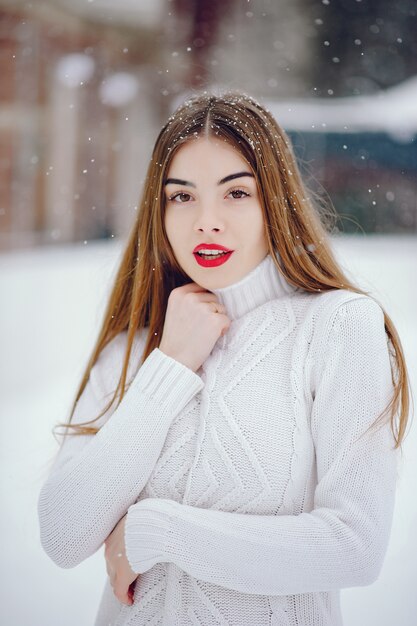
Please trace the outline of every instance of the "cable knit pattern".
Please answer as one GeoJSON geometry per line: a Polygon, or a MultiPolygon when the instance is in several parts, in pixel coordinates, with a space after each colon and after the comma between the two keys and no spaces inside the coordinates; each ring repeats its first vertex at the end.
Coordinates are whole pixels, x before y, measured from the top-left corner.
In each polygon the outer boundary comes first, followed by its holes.
{"type": "MultiPolygon", "coordinates": [[[[389,538],[394,507],[398,456],[388,422],[378,429],[365,432],[386,405],[392,392],[390,361],[381,307],[369,297],[342,290],[311,294],[287,284],[268,254],[254,270],[232,286],[214,290],[233,322],[196,374],[156,348],[139,367],[148,329],[138,330],[128,374],[133,380],[120,406],[102,416],[97,436],[71,437],[63,443],[38,499],[42,546],[60,567],[73,567],[98,550],[117,522],[127,511],[125,530],[126,553],[132,569],[138,573],[133,606],[119,604],[107,580],[94,626],[138,626],[148,624],[170,626],[341,626],[340,588],[372,584],[381,570],[389,538]]],[[[120,334],[103,350],[76,408],[74,422],[95,418],[116,386],[126,345],[126,333],[120,334]]]]}

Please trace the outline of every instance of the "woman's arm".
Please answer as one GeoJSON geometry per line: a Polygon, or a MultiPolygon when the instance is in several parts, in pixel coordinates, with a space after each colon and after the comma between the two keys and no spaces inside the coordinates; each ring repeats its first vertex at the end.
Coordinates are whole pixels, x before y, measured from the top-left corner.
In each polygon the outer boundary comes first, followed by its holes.
{"type": "Polygon", "coordinates": [[[393,389],[382,310],[371,298],[360,297],[337,308],[329,318],[325,333],[316,346],[314,373],[316,384],[311,426],[316,452],[318,479],[312,511],[296,515],[259,515],[228,512],[182,505],[167,499],[145,499],[131,506],[127,514],[125,531],[126,553],[133,571],[140,574],[159,562],[173,562],[195,578],[245,593],[272,595],[295,594],[371,584],[379,575],[388,543],[394,507],[398,451],[393,450],[394,440],[388,424],[356,441],[387,404],[393,389]]]}
{"type": "MultiPolygon", "coordinates": [[[[38,503],[41,542],[45,551],[56,564],[64,568],[74,567],[91,555],[101,546],[131,504],[136,500],[147,481],[161,452],[168,430],[173,420],[199,390],[205,387],[202,379],[188,368],[156,348],[143,363],[118,408],[105,416],[106,421],[95,436],[82,435],[66,436],[48,477],[40,492],[38,503]]],[[[106,358],[100,356],[91,373],[90,378],[76,406],[72,423],[81,423],[97,416],[109,400],[109,383],[106,389],[101,388],[100,381],[109,381],[118,367],[117,354],[118,336],[113,343],[116,353],[106,347],[106,358]],[[112,376],[105,373],[113,370],[112,376]]]]}

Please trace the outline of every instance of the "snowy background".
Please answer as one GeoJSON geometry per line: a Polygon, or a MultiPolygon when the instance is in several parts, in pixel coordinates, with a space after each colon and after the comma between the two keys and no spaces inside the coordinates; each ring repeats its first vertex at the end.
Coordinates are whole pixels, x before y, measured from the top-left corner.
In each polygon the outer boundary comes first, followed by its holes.
{"type": "MultiPolygon", "coordinates": [[[[65,419],[83,368],[97,334],[109,286],[121,252],[121,242],[107,241],[14,252],[0,256],[0,292],[2,296],[0,319],[2,402],[1,435],[2,517],[3,557],[1,561],[2,624],[6,626],[89,626],[93,624],[106,575],[103,549],[73,570],[61,570],[44,554],[40,545],[36,505],[39,492],[56,449],[51,430],[56,423],[65,419]]],[[[342,606],[346,626],[411,626],[416,623],[417,603],[415,584],[417,569],[416,511],[417,441],[416,427],[412,427],[405,441],[391,541],[380,578],[372,586],[342,590],[342,606]]],[[[417,236],[375,236],[364,237],[344,236],[333,240],[335,249],[344,267],[361,286],[374,294],[395,322],[404,346],[415,393],[417,386],[417,296],[415,286],[417,263],[417,236]]]]}

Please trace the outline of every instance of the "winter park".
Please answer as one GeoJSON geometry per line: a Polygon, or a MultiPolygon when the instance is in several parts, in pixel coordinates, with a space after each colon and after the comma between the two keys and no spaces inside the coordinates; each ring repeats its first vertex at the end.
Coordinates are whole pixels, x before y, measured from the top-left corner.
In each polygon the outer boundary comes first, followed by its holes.
{"type": "MultiPolygon", "coordinates": [[[[395,5],[364,0],[294,1],[124,0],[114,5],[104,0],[44,0],[38,3],[0,1],[0,294],[1,387],[3,400],[1,431],[3,557],[1,571],[3,598],[0,620],[5,626],[173,625],[306,626],[411,626],[416,622],[416,521],[417,432],[414,420],[417,384],[417,124],[416,7],[412,1],[395,5]],[[301,325],[302,295],[266,266],[257,242],[253,174],[244,171],[224,185],[227,201],[215,180],[239,170],[237,164],[244,154],[271,206],[278,206],[273,174],[253,169],[250,153],[273,159],[274,144],[267,120],[251,138],[242,120],[249,120],[246,99],[235,97],[231,118],[218,99],[207,119],[221,132],[241,133],[234,149],[203,165],[186,152],[194,139],[179,107],[204,89],[218,97],[229,88],[252,95],[288,135],[308,195],[293,185],[291,168],[280,155],[271,169],[282,167],[283,201],[296,230],[310,200],[329,232],[329,246],[345,278],[375,299],[390,317],[401,341],[412,394],[407,427],[396,472],[395,494],[386,450],[357,448],[348,439],[373,402],[381,402],[385,354],[374,347],[375,328],[366,316],[359,320],[359,337],[343,352],[330,340],[325,359],[322,340],[310,340],[321,349],[302,364],[302,376],[288,388],[286,354],[292,330],[266,335],[286,317],[301,325]],[[160,246],[156,214],[164,205],[167,240],[161,252],[165,264],[174,258],[184,274],[173,269],[168,291],[187,276],[215,294],[232,323],[204,361],[188,362],[168,356],[167,340],[142,376],[158,398],[157,379],[167,391],[166,405],[137,387],[138,398],[115,416],[127,427],[135,426],[142,405],[159,425],[172,393],[168,379],[183,385],[171,410],[189,400],[161,433],[143,422],[145,443],[115,426],[96,433],[91,455],[74,440],[66,461],[49,475],[59,449],[52,429],[66,420],[105,319],[134,294],[133,270],[126,267],[117,280],[130,286],[112,311],[107,308],[133,224],[140,210],[149,214],[138,251],[160,246]],[[173,120],[172,143],[160,141],[159,156],[180,144],[164,177],[168,197],[163,204],[146,176],[159,177],[150,164],[151,151],[166,120],[173,120]],[[310,364],[313,378],[335,367],[333,386],[325,395],[325,375],[305,421],[297,399],[293,426],[290,404],[299,384],[307,385],[310,364]],[[115,571],[126,576],[135,561],[141,565],[131,606],[117,598],[115,571]],[[211,255],[208,242],[235,247],[228,262],[211,255]],[[130,494],[135,463],[147,473],[138,493],[130,494]],[[275,353],[277,390],[270,389],[266,366],[275,353]],[[251,379],[257,357],[248,357],[252,344],[267,357],[251,379]],[[163,502],[176,504],[167,536],[163,502]],[[120,560],[105,551],[103,541],[113,537],[120,560]],[[160,500],[153,517],[138,506],[160,500]],[[360,376],[342,368],[355,360],[360,376]],[[285,308],[269,309],[272,294],[285,308]],[[115,534],[130,505],[124,532],[115,534]],[[207,254],[188,254],[199,243],[207,254]],[[135,462],[121,452],[134,448],[135,462]],[[253,513],[247,519],[237,523],[239,513],[253,513]],[[266,422],[253,425],[253,414],[266,422]],[[380,551],[370,566],[372,550],[380,551]]],[[[329,272],[321,241],[310,232],[304,241],[301,226],[293,240],[284,236],[278,207],[278,241],[290,242],[291,268],[308,267],[307,257],[329,272]]],[[[80,404],[97,414],[105,379],[103,369],[80,404]]],[[[121,375],[114,356],[106,373],[115,384],[121,375]]],[[[166,311],[165,322],[180,332],[180,318],[166,311]]],[[[152,271],[143,276],[143,284],[156,285],[152,271]]],[[[144,254],[141,267],[152,269],[144,254]]],[[[350,320],[339,316],[340,329],[350,320]]],[[[156,320],[161,312],[149,304],[156,320]]],[[[337,309],[349,315],[348,304],[337,309]]],[[[195,103],[195,118],[203,114],[195,103]]]]}

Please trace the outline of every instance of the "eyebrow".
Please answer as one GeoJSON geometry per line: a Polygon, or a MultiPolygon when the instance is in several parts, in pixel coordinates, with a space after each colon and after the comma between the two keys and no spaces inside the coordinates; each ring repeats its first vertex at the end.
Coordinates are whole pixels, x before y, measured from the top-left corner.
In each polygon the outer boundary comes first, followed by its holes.
{"type": "MultiPolygon", "coordinates": [[[[246,177],[250,177],[254,178],[253,174],[249,172],[244,171],[239,173],[231,174],[225,177],[218,181],[217,185],[221,185],[229,181],[237,178],[246,177]]],[[[183,185],[193,187],[195,188],[197,186],[192,182],[175,178],[169,178],[164,181],[164,185],[173,184],[183,185]]]]}

